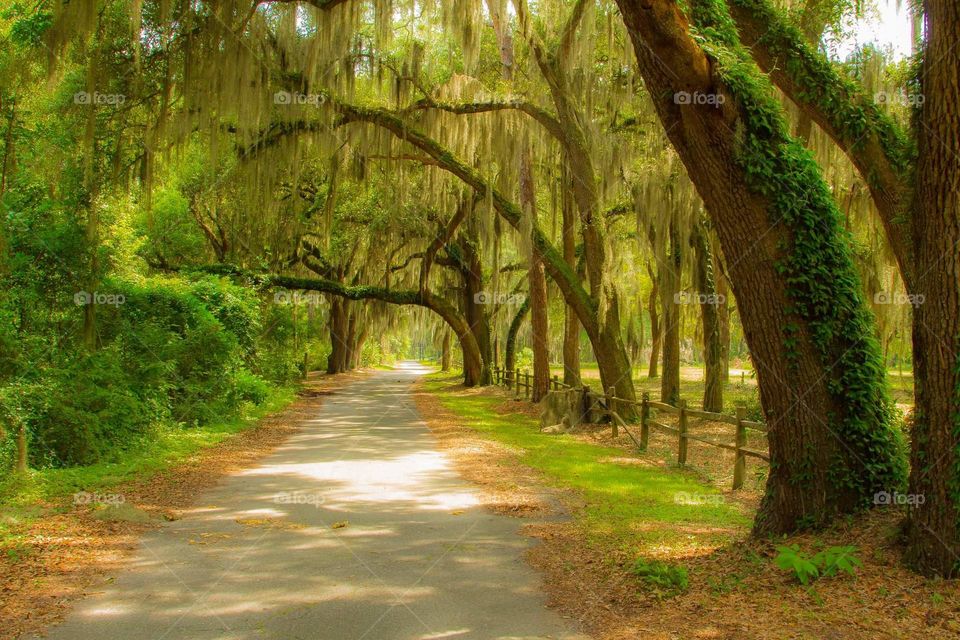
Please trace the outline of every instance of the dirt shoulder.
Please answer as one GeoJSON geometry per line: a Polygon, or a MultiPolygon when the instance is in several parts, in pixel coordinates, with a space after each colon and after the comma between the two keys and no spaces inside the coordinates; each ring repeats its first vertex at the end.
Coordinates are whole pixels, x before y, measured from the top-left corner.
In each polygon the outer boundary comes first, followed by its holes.
{"type": "MultiPolygon", "coordinates": [[[[583,497],[557,487],[557,482],[522,464],[523,451],[505,446],[464,425],[465,419],[446,408],[437,395],[427,391],[421,381],[415,396],[420,413],[464,476],[478,485],[491,509],[533,518],[523,531],[541,541],[528,555],[528,560],[541,571],[550,606],[575,619],[598,640],[668,640],[695,638],[722,640],[767,639],[950,639],[960,638],[960,584],[925,579],[901,567],[897,535],[901,514],[878,510],[840,522],[829,530],[774,541],[753,539],[745,535],[720,546],[694,553],[665,550],[662,558],[689,570],[689,589],[676,597],[658,597],[631,573],[632,558],[621,549],[609,549],[591,543],[577,517],[583,497]],[[777,545],[794,543],[811,552],[831,546],[856,545],[863,564],[854,577],[823,578],[810,587],[802,587],[773,563],[777,545]],[[570,518],[550,518],[566,512],[570,518]]],[[[496,413],[533,413],[530,404],[508,400],[500,389],[490,388],[479,390],[456,387],[456,393],[504,396],[504,402],[493,405],[496,413]]],[[[645,454],[627,453],[643,464],[663,464],[655,450],[645,454]]],[[[689,528],[690,539],[712,533],[689,528]]],[[[586,441],[598,438],[597,433],[582,436],[586,441]]]]}
{"type": "Polygon", "coordinates": [[[0,639],[17,638],[35,634],[62,618],[73,602],[111,579],[112,575],[123,568],[143,533],[167,520],[179,519],[181,511],[191,506],[204,490],[216,485],[225,477],[253,465],[301,428],[303,421],[314,414],[328,394],[369,374],[363,371],[333,376],[318,375],[305,381],[295,401],[280,412],[262,418],[257,424],[199,452],[181,463],[146,479],[119,485],[110,489],[109,494],[123,496],[123,503],[114,515],[104,518],[104,512],[83,505],[36,520],[23,539],[24,554],[16,559],[0,557],[0,639]]]}

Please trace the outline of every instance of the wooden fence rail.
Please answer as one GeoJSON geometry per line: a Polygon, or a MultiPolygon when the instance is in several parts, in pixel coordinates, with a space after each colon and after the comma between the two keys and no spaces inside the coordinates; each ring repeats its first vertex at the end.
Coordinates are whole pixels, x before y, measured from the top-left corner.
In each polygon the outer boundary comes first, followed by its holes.
{"type": "MultiPolygon", "coordinates": [[[[746,420],[746,408],[738,405],[735,415],[689,409],[685,400],[680,400],[678,406],[650,400],[649,393],[643,393],[640,402],[616,397],[612,387],[604,394],[593,393],[585,386],[584,391],[589,406],[597,408],[610,419],[613,436],[617,437],[621,428],[640,450],[647,450],[650,429],[653,428],[677,437],[677,460],[680,465],[686,465],[690,440],[733,451],[735,455],[733,490],[742,488],[745,480],[747,456],[770,462],[768,454],[747,448],[747,430],[753,430],[766,434],[768,428],[762,423],[746,420]],[[691,418],[727,424],[735,427],[734,444],[730,444],[692,433],[689,424],[691,418]],[[629,423],[621,417],[622,407],[639,407],[640,423],[639,440],[630,429],[636,425],[629,423]],[[677,427],[670,426],[651,417],[651,411],[671,415],[677,415],[677,427]]],[[[530,398],[532,386],[532,375],[518,368],[508,372],[496,366],[493,370],[494,383],[515,389],[516,398],[530,398]]],[[[560,382],[558,376],[553,375],[550,385],[551,390],[570,389],[569,385],[560,382]]]]}

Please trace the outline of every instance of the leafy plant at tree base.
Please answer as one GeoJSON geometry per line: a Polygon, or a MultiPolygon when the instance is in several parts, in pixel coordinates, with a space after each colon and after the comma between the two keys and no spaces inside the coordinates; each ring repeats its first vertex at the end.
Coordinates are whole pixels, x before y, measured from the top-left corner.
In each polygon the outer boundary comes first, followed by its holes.
{"type": "Polygon", "coordinates": [[[792,572],[797,579],[802,585],[806,585],[822,577],[832,577],[843,571],[849,575],[854,575],[857,568],[862,566],[862,562],[856,555],[858,550],[856,546],[836,546],[830,547],[810,557],[799,549],[799,545],[777,546],[778,555],[775,559],[776,565],[781,569],[792,572]]]}
{"type": "Polygon", "coordinates": [[[649,561],[643,558],[638,558],[632,568],[632,572],[644,581],[653,586],[656,591],[665,595],[676,595],[687,590],[689,584],[687,570],[681,566],[674,566],[658,561],[649,561]]]}

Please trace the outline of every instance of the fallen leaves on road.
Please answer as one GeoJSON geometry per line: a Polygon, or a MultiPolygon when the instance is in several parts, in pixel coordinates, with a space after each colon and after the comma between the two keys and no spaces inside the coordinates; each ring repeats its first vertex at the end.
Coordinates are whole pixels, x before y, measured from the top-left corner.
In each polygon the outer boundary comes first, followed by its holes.
{"type": "Polygon", "coordinates": [[[294,530],[306,528],[306,525],[275,518],[246,518],[244,519],[237,519],[236,522],[244,526],[253,527],[262,527],[283,530],[294,530]]]}

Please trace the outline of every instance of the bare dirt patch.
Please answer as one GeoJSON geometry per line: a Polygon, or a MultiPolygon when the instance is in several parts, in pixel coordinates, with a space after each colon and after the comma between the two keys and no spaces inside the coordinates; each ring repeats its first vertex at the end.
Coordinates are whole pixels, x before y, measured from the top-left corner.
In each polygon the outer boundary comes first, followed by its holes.
{"type": "MultiPolygon", "coordinates": [[[[255,426],[234,435],[214,446],[205,449],[178,465],[144,480],[116,486],[109,492],[123,496],[123,508],[113,512],[82,506],[40,519],[31,524],[25,536],[20,557],[0,559],[0,639],[16,638],[37,633],[63,617],[72,603],[121,569],[136,547],[140,536],[163,521],[179,519],[181,511],[191,506],[202,491],[219,483],[224,477],[250,466],[269,453],[300,428],[301,424],[321,406],[324,396],[343,386],[369,374],[361,371],[336,376],[312,375],[303,385],[299,399],[282,411],[265,417],[255,426]]],[[[63,505],[42,505],[51,509],[63,505]]]]}

